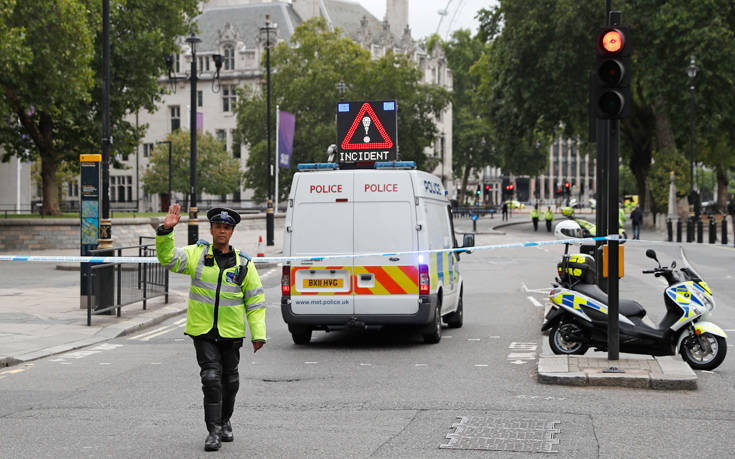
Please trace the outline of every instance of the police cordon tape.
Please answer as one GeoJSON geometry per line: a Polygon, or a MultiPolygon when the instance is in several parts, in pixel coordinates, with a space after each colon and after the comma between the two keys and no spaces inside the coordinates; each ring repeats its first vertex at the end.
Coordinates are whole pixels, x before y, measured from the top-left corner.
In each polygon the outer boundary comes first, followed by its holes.
{"type": "MultiPolygon", "coordinates": [[[[559,240],[534,241],[486,245],[467,248],[440,249],[415,251],[382,252],[319,256],[265,257],[251,257],[252,261],[258,263],[279,263],[291,261],[319,261],[360,257],[405,255],[416,254],[420,255],[433,253],[454,252],[466,253],[475,251],[514,248],[536,247],[556,245],[577,245],[582,243],[612,240],[617,240],[627,244],[665,245],[682,244],[663,241],[637,240],[622,239],[618,234],[598,237],[574,238],[559,240]]],[[[14,256],[0,255],[0,261],[52,262],[61,263],[135,263],[154,264],[158,263],[158,259],[154,257],[104,257],[82,256],[14,256]]]]}

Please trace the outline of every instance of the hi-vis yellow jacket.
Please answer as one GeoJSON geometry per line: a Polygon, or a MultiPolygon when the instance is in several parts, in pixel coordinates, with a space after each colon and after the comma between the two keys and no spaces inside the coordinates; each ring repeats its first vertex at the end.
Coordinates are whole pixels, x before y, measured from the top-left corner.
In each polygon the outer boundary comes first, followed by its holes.
{"type": "Polygon", "coordinates": [[[214,258],[212,246],[204,241],[181,248],[174,248],[174,234],[156,235],[157,255],[159,262],[173,272],[190,275],[192,279],[189,293],[187,319],[185,333],[192,336],[207,334],[216,325],[221,336],[228,338],[245,338],[245,315],[248,323],[253,341],[266,341],[265,298],[261,282],[254,264],[235,248],[236,265],[221,271],[214,258]],[[239,286],[237,282],[237,273],[247,268],[247,274],[239,286]],[[207,255],[211,256],[211,266],[206,266],[205,259],[207,255]]]}

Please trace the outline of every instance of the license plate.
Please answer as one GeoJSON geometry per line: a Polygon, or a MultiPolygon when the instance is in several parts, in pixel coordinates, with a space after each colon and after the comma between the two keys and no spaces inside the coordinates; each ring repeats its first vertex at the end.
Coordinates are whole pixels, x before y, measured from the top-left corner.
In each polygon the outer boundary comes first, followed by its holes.
{"type": "Polygon", "coordinates": [[[303,288],[343,288],[344,284],[344,279],[338,278],[329,279],[327,278],[313,278],[309,279],[303,279],[303,288]]]}

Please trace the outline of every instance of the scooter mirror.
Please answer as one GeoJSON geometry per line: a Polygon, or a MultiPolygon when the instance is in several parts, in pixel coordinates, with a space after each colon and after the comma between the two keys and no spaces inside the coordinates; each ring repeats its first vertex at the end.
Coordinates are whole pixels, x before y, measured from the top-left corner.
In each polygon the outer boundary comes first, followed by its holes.
{"type": "Polygon", "coordinates": [[[672,260],[671,269],[674,269],[676,266],[677,265],[675,259],[673,262],[672,260]]]}
{"type": "Polygon", "coordinates": [[[647,257],[648,257],[656,261],[659,265],[660,268],[660,262],[658,261],[656,252],[652,249],[647,249],[645,253],[647,257]]]}

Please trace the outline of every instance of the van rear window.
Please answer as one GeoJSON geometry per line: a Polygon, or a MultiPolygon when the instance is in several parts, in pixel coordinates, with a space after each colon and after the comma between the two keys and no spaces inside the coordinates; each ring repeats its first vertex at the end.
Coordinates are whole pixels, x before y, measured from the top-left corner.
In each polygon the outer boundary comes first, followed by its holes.
{"type": "Polygon", "coordinates": [[[293,255],[321,255],[350,254],[354,252],[353,241],[353,211],[351,203],[317,202],[301,202],[294,207],[293,221],[298,222],[293,228],[291,247],[293,255]]]}
{"type": "Polygon", "coordinates": [[[360,253],[369,252],[386,252],[415,250],[416,233],[412,206],[405,202],[355,202],[355,223],[356,233],[355,237],[356,251],[360,253]]]}

